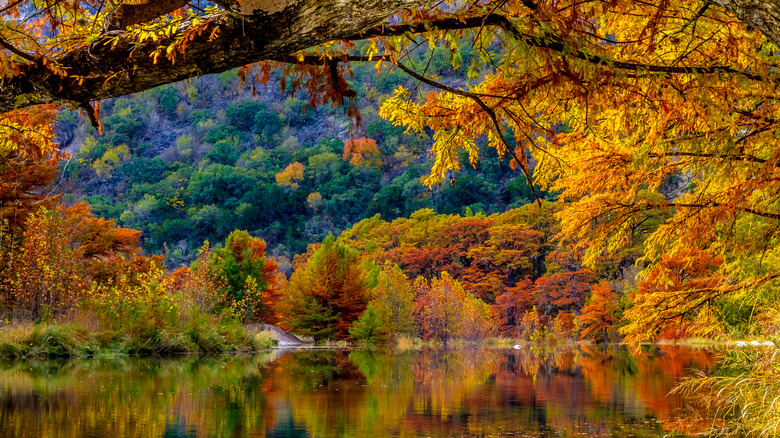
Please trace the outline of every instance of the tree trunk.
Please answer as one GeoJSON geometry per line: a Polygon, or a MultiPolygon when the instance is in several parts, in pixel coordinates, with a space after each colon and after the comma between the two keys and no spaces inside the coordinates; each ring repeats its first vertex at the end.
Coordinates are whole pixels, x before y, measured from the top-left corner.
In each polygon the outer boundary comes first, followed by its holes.
{"type": "Polygon", "coordinates": [[[771,41],[780,46],[780,0],[711,0],[711,3],[722,7],[733,13],[738,19],[747,25],[760,31],[771,41]]]}

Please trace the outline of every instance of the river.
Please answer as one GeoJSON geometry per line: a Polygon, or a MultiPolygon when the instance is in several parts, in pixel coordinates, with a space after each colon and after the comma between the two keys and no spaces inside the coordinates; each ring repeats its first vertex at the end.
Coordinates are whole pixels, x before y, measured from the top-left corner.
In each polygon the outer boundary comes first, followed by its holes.
{"type": "Polygon", "coordinates": [[[525,347],[521,349],[493,349],[419,350],[394,353],[331,349],[276,350],[258,355],[188,356],[169,358],[99,358],[53,361],[29,361],[0,362],[0,437],[477,437],[488,436],[556,437],[561,436],[664,437],[677,427],[692,435],[705,431],[708,424],[680,394],[668,395],[675,382],[695,369],[710,369],[715,362],[708,350],[661,346],[647,349],[635,356],[621,349],[607,353],[595,348],[583,347],[546,351],[525,347]]]}

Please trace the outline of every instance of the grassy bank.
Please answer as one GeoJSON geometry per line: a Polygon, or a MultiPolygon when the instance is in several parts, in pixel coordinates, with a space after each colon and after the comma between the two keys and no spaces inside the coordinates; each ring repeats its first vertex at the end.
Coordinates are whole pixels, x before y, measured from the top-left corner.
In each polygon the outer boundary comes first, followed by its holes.
{"type": "Polygon", "coordinates": [[[239,323],[231,321],[225,322],[203,317],[194,319],[185,324],[162,327],[136,325],[116,328],[104,329],[77,322],[54,324],[12,323],[0,326],[0,358],[32,358],[85,357],[125,355],[137,356],[164,355],[191,353],[217,354],[229,352],[256,351],[271,348],[276,342],[271,333],[246,329],[239,323]]]}

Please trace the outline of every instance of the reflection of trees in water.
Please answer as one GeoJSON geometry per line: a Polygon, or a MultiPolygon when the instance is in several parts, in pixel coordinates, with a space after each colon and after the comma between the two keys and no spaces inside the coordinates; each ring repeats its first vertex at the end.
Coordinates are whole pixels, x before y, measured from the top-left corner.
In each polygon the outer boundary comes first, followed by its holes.
{"type": "Polygon", "coordinates": [[[210,431],[209,435],[230,435],[226,431],[255,430],[263,427],[264,399],[250,394],[257,394],[264,375],[263,358],[244,356],[188,356],[174,359],[95,359],[60,362],[17,362],[4,364],[0,372],[0,406],[23,405],[23,410],[5,411],[0,422],[0,436],[19,437],[109,436],[118,437],[176,436],[181,431],[193,432],[210,431]]]}
{"type": "Polygon", "coordinates": [[[660,347],[655,351],[634,357],[624,352],[605,353],[597,349],[521,350],[425,350],[391,354],[380,352],[335,350],[303,350],[272,357],[228,356],[207,357],[191,356],[166,360],[97,359],[61,362],[19,362],[0,365],[0,436],[76,436],[94,434],[110,436],[319,436],[437,436],[498,434],[513,431],[531,435],[566,433],[589,435],[664,435],[658,423],[646,421],[650,416],[666,421],[683,402],[678,396],[668,397],[667,392],[690,367],[709,368],[713,363],[707,352],[660,347]]]}

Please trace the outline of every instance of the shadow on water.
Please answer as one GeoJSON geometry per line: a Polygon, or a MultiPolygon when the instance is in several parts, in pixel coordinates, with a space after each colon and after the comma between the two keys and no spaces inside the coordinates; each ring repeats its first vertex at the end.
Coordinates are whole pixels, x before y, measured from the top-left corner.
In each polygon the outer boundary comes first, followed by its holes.
{"type": "Polygon", "coordinates": [[[396,353],[353,350],[314,350],[276,351],[260,355],[194,356],[160,359],[107,358],[80,360],[1,362],[0,367],[0,436],[29,437],[93,436],[132,437],[162,436],[167,437],[251,437],[536,436],[666,436],[672,424],[687,423],[689,433],[698,431],[680,415],[687,402],[679,395],[667,395],[676,382],[693,368],[708,369],[713,366],[712,356],[705,350],[661,347],[634,356],[623,350],[608,353],[584,347],[578,349],[542,350],[471,349],[443,351],[425,350],[396,353]]]}

